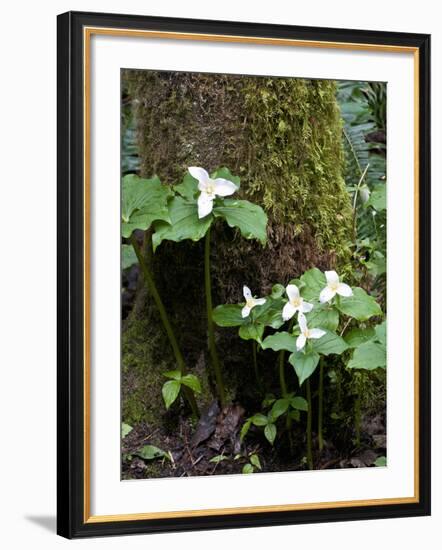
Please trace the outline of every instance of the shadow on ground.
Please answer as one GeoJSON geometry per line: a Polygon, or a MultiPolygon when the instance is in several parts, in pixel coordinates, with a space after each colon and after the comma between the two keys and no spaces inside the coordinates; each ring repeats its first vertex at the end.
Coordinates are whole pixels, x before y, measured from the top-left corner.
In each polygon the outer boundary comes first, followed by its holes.
{"type": "Polygon", "coordinates": [[[26,516],[25,519],[37,525],[50,532],[55,533],[56,531],[56,516],[41,516],[26,516]]]}

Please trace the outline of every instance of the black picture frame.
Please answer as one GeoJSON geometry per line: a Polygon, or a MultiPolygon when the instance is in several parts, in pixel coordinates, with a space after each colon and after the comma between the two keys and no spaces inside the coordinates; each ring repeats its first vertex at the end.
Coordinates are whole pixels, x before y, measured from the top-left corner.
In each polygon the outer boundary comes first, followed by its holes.
{"type": "Polygon", "coordinates": [[[57,497],[58,534],[67,538],[261,526],[430,515],[430,224],[430,35],[417,34],[216,21],[94,13],[70,12],[58,16],[57,67],[58,166],[57,170],[58,186],[58,288],[57,292],[58,308],[58,378],[57,431],[58,474],[57,497]],[[419,396],[418,419],[419,439],[418,498],[415,502],[329,508],[171,518],[100,521],[90,522],[85,515],[84,407],[87,397],[84,382],[84,257],[84,199],[84,49],[83,32],[85,27],[104,27],[187,33],[193,33],[339,43],[350,46],[354,44],[383,45],[414,48],[418,57],[419,119],[418,135],[419,153],[419,200],[417,205],[419,217],[419,255],[417,259],[419,276],[419,328],[419,396]]]}

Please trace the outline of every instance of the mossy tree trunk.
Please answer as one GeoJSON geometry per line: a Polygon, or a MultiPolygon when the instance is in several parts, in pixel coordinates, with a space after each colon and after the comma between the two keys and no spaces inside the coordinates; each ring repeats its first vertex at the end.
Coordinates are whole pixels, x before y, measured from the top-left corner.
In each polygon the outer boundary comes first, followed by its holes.
{"type": "MultiPolygon", "coordinates": [[[[212,261],[214,304],[242,302],[242,287],[245,283],[256,295],[263,296],[276,281],[284,284],[310,267],[345,269],[349,259],[348,243],[351,233],[351,206],[343,181],[342,129],[334,81],[141,71],[126,71],[124,77],[135,104],[142,176],[157,174],[164,183],[180,182],[188,166],[201,166],[210,171],[220,166],[226,166],[241,177],[240,195],[263,206],[269,216],[268,245],[264,248],[256,242],[244,240],[237,232],[222,225],[216,225],[213,232],[212,261]]],[[[166,243],[161,244],[153,259],[158,287],[178,333],[189,369],[204,377],[207,352],[202,243],[166,243]]],[[[174,367],[151,301],[145,293],[140,290],[135,307],[127,321],[123,337],[124,395],[123,413],[127,421],[143,419],[150,421],[162,406],[160,402],[161,372],[174,367]]],[[[235,330],[218,331],[220,355],[224,360],[230,398],[245,401],[255,393],[252,357],[245,356],[251,346],[241,345],[235,330]]],[[[274,373],[266,367],[267,384],[271,385],[274,373]]],[[[210,399],[207,388],[211,381],[206,379],[204,400],[210,399]]]]}

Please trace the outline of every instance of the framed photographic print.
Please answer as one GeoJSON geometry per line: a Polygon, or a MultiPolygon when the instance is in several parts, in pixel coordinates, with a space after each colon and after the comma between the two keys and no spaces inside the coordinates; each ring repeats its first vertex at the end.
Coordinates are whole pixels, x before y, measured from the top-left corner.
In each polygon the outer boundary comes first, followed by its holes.
{"type": "Polygon", "coordinates": [[[426,515],[430,513],[430,43],[429,35],[71,12],[58,16],[58,534],[69,538],[123,534],[426,515]]]}

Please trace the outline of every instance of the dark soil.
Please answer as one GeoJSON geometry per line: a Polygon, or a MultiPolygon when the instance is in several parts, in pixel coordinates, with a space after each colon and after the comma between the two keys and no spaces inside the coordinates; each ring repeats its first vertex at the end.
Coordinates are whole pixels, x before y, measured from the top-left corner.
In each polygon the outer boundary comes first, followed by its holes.
{"type": "MultiPolygon", "coordinates": [[[[292,444],[290,449],[287,434],[283,434],[284,427],[278,426],[278,437],[273,447],[266,441],[260,428],[252,427],[244,441],[240,441],[239,433],[244,420],[244,411],[240,405],[232,405],[220,411],[217,403],[213,402],[196,425],[188,418],[178,415],[169,417],[170,422],[168,427],[152,429],[145,423],[138,424],[122,441],[122,479],[139,479],[171,477],[240,474],[245,464],[249,464],[251,455],[258,455],[262,470],[254,469],[254,473],[265,472],[298,471],[307,469],[305,433],[301,425],[295,426],[292,432],[292,444]],[[144,460],[136,455],[144,445],[153,445],[168,453],[170,458],[144,460]],[[210,461],[216,457],[226,457],[217,462],[210,461]]],[[[386,433],[384,420],[380,415],[364,417],[361,426],[361,442],[359,447],[355,446],[354,439],[348,438],[352,442],[347,448],[338,450],[332,442],[325,438],[322,453],[318,448],[317,439],[313,433],[314,455],[314,470],[328,469],[372,467],[379,456],[386,456],[386,433]]]]}

